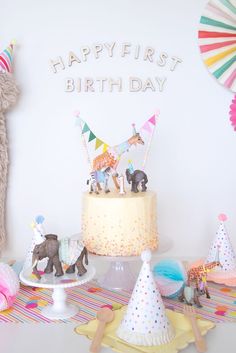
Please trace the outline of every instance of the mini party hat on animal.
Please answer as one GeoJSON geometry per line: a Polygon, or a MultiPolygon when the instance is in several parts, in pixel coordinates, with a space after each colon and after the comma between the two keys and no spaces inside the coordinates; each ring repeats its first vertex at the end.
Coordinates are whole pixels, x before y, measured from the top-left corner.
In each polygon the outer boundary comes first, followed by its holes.
{"type": "Polygon", "coordinates": [[[150,250],[145,250],[141,256],[143,263],[141,270],[136,283],[125,314],[123,319],[117,331],[117,336],[127,342],[132,344],[144,346],[152,346],[164,344],[170,342],[174,337],[174,331],[166,315],[164,305],[160,294],[157,288],[150,266],[151,254],[150,250]]]}
{"type": "Polygon", "coordinates": [[[7,72],[12,73],[12,69],[13,55],[13,51],[15,43],[15,41],[12,41],[4,51],[0,53],[0,72],[7,72]]]}
{"type": "Polygon", "coordinates": [[[218,267],[217,271],[223,272],[222,271],[226,272],[235,270],[236,272],[236,256],[225,226],[225,221],[227,220],[227,216],[223,214],[219,214],[218,218],[220,222],[219,227],[216,233],[216,235],[212,243],[207,257],[206,262],[207,263],[215,261],[219,261],[222,267],[218,267]]]}
{"type": "Polygon", "coordinates": [[[41,244],[45,239],[45,235],[46,233],[43,224],[45,219],[44,216],[40,215],[39,215],[37,216],[36,216],[34,221],[31,223],[31,227],[33,231],[33,236],[31,240],[31,244],[29,249],[27,253],[26,259],[24,263],[23,268],[24,270],[30,268],[32,265],[32,255],[35,245],[41,244]]]}

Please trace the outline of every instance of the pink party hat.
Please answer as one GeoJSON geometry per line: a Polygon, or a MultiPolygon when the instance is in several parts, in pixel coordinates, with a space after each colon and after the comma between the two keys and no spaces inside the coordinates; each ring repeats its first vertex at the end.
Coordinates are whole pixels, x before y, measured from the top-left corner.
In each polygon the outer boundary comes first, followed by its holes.
{"type": "Polygon", "coordinates": [[[219,261],[222,267],[217,267],[217,272],[224,272],[235,271],[236,269],[236,256],[229,237],[225,226],[225,221],[227,220],[227,216],[223,214],[219,214],[218,218],[220,222],[219,227],[217,231],[214,239],[211,245],[206,261],[206,263],[209,263],[215,261],[219,261]]]}
{"type": "Polygon", "coordinates": [[[156,286],[156,283],[150,267],[151,254],[150,250],[145,250],[141,256],[143,264],[136,283],[125,314],[121,323],[117,331],[117,336],[127,342],[132,344],[144,346],[154,346],[164,344],[170,342],[174,337],[174,331],[166,315],[164,305],[160,294],[156,286]]]}
{"type": "Polygon", "coordinates": [[[4,72],[3,73],[7,72],[12,73],[12,69],[13,55],[13,50],[15,43],[13,40],[9,45],[4,51],[0,53],[0,72],[4,72]]]}

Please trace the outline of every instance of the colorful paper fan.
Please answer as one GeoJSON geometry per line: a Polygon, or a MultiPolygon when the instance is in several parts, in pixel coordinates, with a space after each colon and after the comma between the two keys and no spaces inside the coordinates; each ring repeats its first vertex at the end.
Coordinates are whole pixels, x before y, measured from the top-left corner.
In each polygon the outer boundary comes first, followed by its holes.
{"type": "Polygon", "coordinates": [[[211,74],[217,79],[219,83],[234,92],[236,92],[236,0],[211,0],[207,3],[200,21],[200,26],[198,34],[199,40],[199,46],[203,60],[211,74]]]}

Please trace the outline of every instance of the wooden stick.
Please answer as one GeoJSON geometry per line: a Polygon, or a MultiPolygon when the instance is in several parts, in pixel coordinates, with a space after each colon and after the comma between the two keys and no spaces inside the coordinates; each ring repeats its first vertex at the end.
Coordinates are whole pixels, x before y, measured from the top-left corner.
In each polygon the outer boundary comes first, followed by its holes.
{"type": "Polygon", "coordinates": [[[192,328],[195,338],[195,344],[198,351],[199,352],[204,353],[202,352],[206,352],[207,349],[205,340],[204,339],[201,334],[201,333],[197,324],[196,318],[192,316],[189,316],[189,319],[191,323],[192,328]]]}
{"type": "Polygon", "coordinates": [[[151,146],[152,141],[154,134],[156,126],[157,125],[154,125],[152,131],[148,144],[144,158],[142,165],[142,169],[144,172],[146,165],[149,154],[151,146]]]}
{"type": "Polygon", "coordinates": [[[98,320],[98,325],[97,330],[93,339],[92,343],[90,347],[90,352],[93,353],[98,353],[100,350],[102,339],[103,337],[106,324],[105,322],[99,321],[98,320]]]}

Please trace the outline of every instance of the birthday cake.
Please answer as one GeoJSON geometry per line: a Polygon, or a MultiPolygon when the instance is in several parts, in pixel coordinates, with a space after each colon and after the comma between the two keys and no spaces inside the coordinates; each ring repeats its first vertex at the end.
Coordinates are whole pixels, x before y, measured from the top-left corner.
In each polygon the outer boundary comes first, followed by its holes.
{"type": "Polygon", "coordinates": [[[90,191],[83,194],[82,219],[82,234],[83,242],[89,252],[100,255],[109,256],[133,256],[140,255],[143,250],[148,249],[153,250],[157,249],[158,245],[156,209],[156,194],[152,191],[147,191],[148,176],[145,172],[145,167],[156,123],[158,113],[154,114],[144,124],[138,133],[134,124],[132,124],[132,134],[128,139],[117,145],[112,146],[105,143],[93,133],[86,122],[81,119],[78,112],[77,116],[79,124],[81,128],[82,138],[89,163],[91,169],[89,178],[87,182],[90,191]],[[135,169],[131,160],[129,160],[126,169],[122,171],[118,167],[120,161],[123,155],[128,153],[132,147],[144,146],[143,151],[144,158],[141,164],[139,160],[140,169],[135,169]],[[89,150],[89,146],[94,139],[95,155],[92,160],[89,150]],[[111,176],[116,187],[116,191],[110,191],[109,186],[109,180],[111,176]],[[127,183],[131,186],[125,185],[125,174],[127,183]],[[102,152],[100,147],[103,146],[102,152]]]}
{"type": "Polygon", "coordinates": [[[156,193],[151,191],[137,193],[129,192],[122,196],[118,193],[114,191],[107,194],[102,193],[98,195],[94,194],[84,193],[83,198],[82,225],[83,241],[89,252],[101,255],[114,256],[129,256],[140,255],[143,250],[148,248],[152,250],[157,249],[158,245],[156,206],[156,193]]]}

